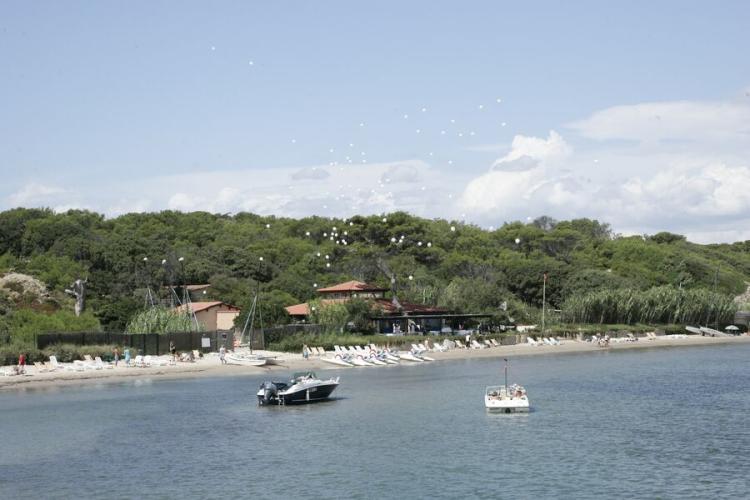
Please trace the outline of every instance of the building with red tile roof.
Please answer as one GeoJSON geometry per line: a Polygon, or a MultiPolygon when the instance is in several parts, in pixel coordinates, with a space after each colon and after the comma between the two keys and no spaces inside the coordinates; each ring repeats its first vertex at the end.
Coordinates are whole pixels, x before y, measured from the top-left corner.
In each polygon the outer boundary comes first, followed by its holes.
{"type": "Polygon", "coordinates": [[[219,301],[212,301],[208,302],[192,302],[177,307],[176,310],[184,312],[187,311],[189,306],[191,312],[195,314],[197,321],[204,326],[207,331],[222,330],[230,330],[234,329],[234,320],[240,313],[240,309],[229,304],[219,301]]]}
{"type": "MultiPolygon", "coordinates": [[[[323,306],[335,303],[344,303],[353,299],[362,299],[371,303],[372,311],[371,319],[378,332],[391,332],[395,330],[408,331],[418,331],[441,330],[443,322],[441,318],[449,312],[445,309],[433,306],[403,302],[396,302],[384,296],[388,289],[353,280],[316,290],[320,297],[319,302],[323,306]]],[[[310,306],[307,302],[286,307],[286,312],[296,320],[302,322],[307,321],[311,312],[310,306]]]]}

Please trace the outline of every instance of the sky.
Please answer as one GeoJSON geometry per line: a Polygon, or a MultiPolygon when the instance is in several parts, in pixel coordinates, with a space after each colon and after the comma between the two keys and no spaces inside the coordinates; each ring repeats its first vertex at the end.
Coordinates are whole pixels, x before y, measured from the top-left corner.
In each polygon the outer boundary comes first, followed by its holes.
{"type": "Polygon", "coordinates": [[[427,1],[239,1],[35,2],[4,0],[0,12],[0,210],[21,207],[94,210],[112,217],[125,213],[171,209],[300,217],[314,215],[337,217],[404,210],[423,217],[455,220],[490,228],[547,215],[560,220],[585,217],[607,222],[620,234],[679,233],[698,243],[750,240],[750,29],[750,2],[636,1],[591,2],[427,1]]]}

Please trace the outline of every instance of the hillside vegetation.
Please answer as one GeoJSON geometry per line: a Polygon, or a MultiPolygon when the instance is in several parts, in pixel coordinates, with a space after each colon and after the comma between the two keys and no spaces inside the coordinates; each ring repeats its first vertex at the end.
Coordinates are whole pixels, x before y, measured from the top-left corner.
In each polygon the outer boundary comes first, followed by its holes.
{"type": "Polygon", "coordinates": [[[613,235],[608,225],[588,218],[559,222],[544,216],[528,224],[513,221],[492,232],[456,221],[429,220],[398,212],[383,216],[353,217],[347,220],[312,217],[297,219],[265,217],[247,213],[232,215],[172,212],[128,214],[110,220],[97,213],[74,210],[58,214],[46,209],[16,209],[0,212],[0,274],[11,272],[32,276],[47,285],[48,297],[36,297],[0,288],[0,340],[27,339],[33,330],[98,329],[122,332],[130,319],[143,309],[146,288],[162,292],[168,284],[211,283],[206,299],[226,301],[247,310],[257,281],[264,292],[264,319],[267,324],[288,322],[283,306],[315,298],[315,288],[353,279],[389,287],[392,272],[400,300],[439,305],[458,311],[495,313],[498,322],[538,321],[544,273],[548,276],[546,295],[551,321],[587,322],[714,321],[729,322],[736,307],[731,298],[745,291],[750,275],[750,242],[700,246],[672,233],[627,237],[613,235]],[[79,319],[72,316],[72,298],[63,292],[76,278],[88,278],[87,312],[79,319]]]}

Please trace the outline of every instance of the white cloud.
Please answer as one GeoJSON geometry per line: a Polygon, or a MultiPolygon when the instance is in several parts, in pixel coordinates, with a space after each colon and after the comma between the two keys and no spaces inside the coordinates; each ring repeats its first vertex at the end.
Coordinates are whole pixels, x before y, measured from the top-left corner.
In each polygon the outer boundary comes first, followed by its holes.
{"type": "Polygon", "coordinates": [[[328,171],[322,168],[314,167],[306,167],[295,172],[290,175],[293,180],[320,180],[328,178],[331,175],[328,171]]]}
{"type": "Polygon", "coordinates": [[[52,203],[60,197],[58,195],[65,193],[65,189],[55,186],[50,186],[41,184],[34,182],[27,184],[18,191],[8,196],[8,201],[11,206],[39,206],[52,203]]]}
{"type": "Polygon", "coordinates": [[[704,102],[682,101],[645,103],[633,105],[614,106],[594,113],[588,118],[570,123],[569,127],[587,138],[598,140],[627,140],[651,143],[659,141],[695,142],[703,144],[707,142],[728,142],[743,141],[746,148],[750,143],[750,104],[744,100],[739,99],[734,101],[720,102],[704,102]]]}
{"type": "Polygon", "coordinates": [[[524,161],[527,163],[532,160],[538,162],[546,162],[555,161],[567,157],[573,150],[556,131],[551,130],[547,139],[520,135],[516,135],[513,140],[511,146],[511,150],[503,157],[497,160],[493,165],[493,169],[502,170],[503,165],[515,162],[524,161]]]}
{"type": "Polygon", "coordinates": [[[381,176],[381,182],[400,183],[415,183],[420,181],[420,170],[414,164],[406,163],[398,163],[390,166],[381,176]]]}
{"type": "Polygon", "coordinates": [[[581,186],[569,174],[554,173],[556,167],[572,153],[572,149],[557,132],[551,130],[547,139],[519,135],[514,138],[509,152],[493,163],[490,171],[470,181],[467,185],[459,201],[460,207],[484,222],[503,218],[507,220],[531,213],[543,213],[548,208],[575,204],[581,186]]]}

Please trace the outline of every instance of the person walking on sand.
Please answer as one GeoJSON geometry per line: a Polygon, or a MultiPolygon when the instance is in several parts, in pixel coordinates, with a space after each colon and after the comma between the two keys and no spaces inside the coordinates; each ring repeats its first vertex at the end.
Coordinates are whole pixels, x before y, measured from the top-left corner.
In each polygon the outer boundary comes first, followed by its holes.
{"type": "Polygon", "coordinates": [[[306,361],[309,357],[309,351],[310,353],[308,346],[305,344],[303,344],[302,355],[303,353],[303,357],[306,361]]]}
{"type": "Polygon", "coordinates": [[[26,361],[26,357],[25,353],[22,352],[19,356],[18,363],[18,365],[16,369],[16,373],[19,374],[24,374],[25,372],[26,361]]]}
{"type": "Polygon", "coordinates": [[[118,346],[113,349],[114,364],[116,368],[118,365],[120,354],[118,346]]]}
{"type": "Polygon", "coordinates": [[[222,364],[227,364],[227,362],[225,358],[226,353],[226,349],[224,345],[223,344],[220,348],[219,352],[220,360],[222,364]]]}
{"type": "Polygon", "coordinates": [[[175,341],[170,341],[169,348],[170,353],[172,358],[172,361],[175,362],[176,360],[176,348],[174,342],[175,341]]]}
{"type": "Polygon", "coordinates": [[[124,361],[127,367],[131,366],[130,365],[131,357],[130,353],[130,349],[126,347],[124,350],[124,361]]]}

